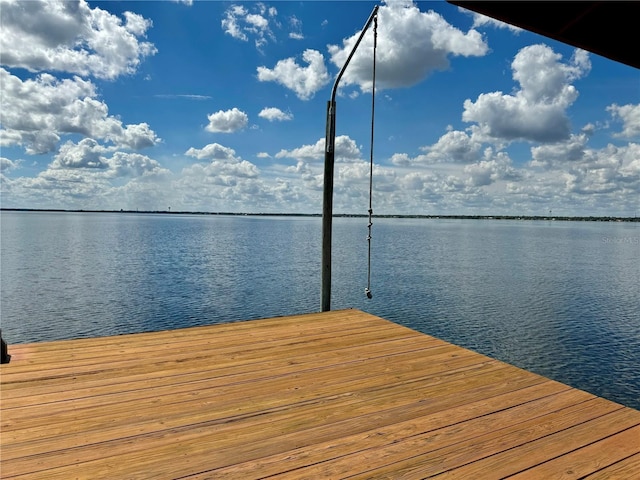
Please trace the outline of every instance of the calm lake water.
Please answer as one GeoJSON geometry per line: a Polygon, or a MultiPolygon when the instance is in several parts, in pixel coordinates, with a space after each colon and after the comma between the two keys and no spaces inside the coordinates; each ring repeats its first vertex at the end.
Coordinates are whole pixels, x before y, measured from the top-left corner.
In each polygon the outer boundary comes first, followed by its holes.
{"type": "MultiPolygon", "coordinates": [[[[640,223],[563,222],[487,220],[374,219],[372,250],[372,300],[366,299],[367,262],[366,219],[334,219],[332,309],[355,307],[640,410],[640,223]]],[[[149,331],[317,311],[320,307],[321,218],[278,217],[18,212],[1,212],[1,284],[0,311],[3,335],[9,344],[149,331]]]]}

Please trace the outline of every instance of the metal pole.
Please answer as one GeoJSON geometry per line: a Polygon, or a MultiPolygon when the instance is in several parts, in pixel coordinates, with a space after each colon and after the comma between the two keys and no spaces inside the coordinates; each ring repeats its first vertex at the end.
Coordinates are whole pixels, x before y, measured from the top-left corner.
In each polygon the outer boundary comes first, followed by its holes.
{"type": "Polygon", "coordinates": [[[331,265],[332,232],[333,188],[335,151],[335,121],[336,117],[335,112],[336,104],[334,99],[327,102],[327,117],[325,151],[324,174],[323,201],[323,210],[322,251],[322,311],[330,311],[331,284],[331,265]]]}
{"type": "Polygon", "coordinates": [[[336,98],[338,84],[367,30],[377,14],[379,6],[376,5],[369,17],[358,39],[345,63],[339,73],[332,88],[331,100],[327,104],[327,111],[324,174],[322,226],[322,282],[321,311],[329,311],[331,294],[331,259],[332,237],[333,193],[333,185],[335,156],[336,98]]]}

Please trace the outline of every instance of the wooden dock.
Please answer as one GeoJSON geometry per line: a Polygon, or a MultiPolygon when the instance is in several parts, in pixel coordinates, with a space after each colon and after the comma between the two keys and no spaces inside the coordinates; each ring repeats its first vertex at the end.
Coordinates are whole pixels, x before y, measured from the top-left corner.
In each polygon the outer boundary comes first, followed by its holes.
{"type": "Polygon", "coordinates": [[[150,333],[8,346],[12,362],[0,367],[1,419],[0,478],[85,479],[241,479],[268,478],[305,479],[379,478],[397,479],[448,478],[462,479],[640,478],[640,412],[356,310],[337,311],[150,333]]]}

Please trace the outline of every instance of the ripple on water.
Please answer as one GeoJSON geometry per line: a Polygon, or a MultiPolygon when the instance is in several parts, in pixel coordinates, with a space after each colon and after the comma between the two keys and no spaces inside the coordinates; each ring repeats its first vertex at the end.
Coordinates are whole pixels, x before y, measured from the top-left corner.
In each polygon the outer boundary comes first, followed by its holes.
{"type": "MultiPolygon", "coordinates": [[[[401,324],[639,409],[640,403],[640,308],[636,299],[640,286],[640,251],[635,243],[603,242],[602,238],[627,238],[638,233],[627,226],[590,222],[559,222],[455,221],[376,219],[372,247],[372,301],[363,294],[367,281],[366,220],[341,218],[334,221],[332,309],[359,308],[401,324]]],[[[318,311],[320,307],[320,259],[321,223],[319,218],[268,218],[172,215],[2,213],[1,272],[2,336],[15,343],[149,331],[318,311]]]]}

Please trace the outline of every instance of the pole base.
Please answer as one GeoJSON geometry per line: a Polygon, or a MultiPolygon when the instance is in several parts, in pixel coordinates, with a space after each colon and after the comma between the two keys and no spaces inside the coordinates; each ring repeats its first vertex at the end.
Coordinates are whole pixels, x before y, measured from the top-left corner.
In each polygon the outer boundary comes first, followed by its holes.
{"type": "Polygon", "coordinates": [[[8,349],[7,344],[4,339],[2,339],[1,329],[0,332],[0,364],[8,364],[10,361],[11,357],[12,356],[8,354],[8,349]]]}

